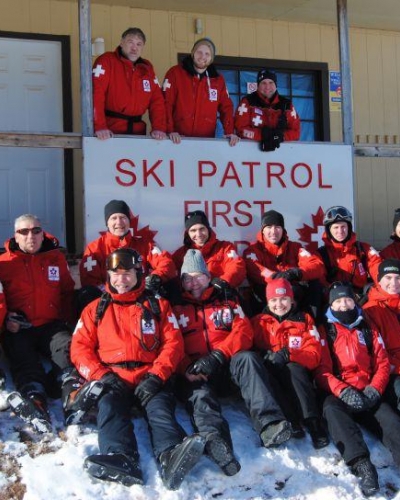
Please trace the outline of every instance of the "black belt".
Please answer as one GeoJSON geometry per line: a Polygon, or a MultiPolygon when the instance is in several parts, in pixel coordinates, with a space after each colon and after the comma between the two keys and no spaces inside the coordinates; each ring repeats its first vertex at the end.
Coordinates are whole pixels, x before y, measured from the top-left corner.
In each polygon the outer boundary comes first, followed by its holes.
{"type": "Polygon", "coordinates": [[[105,110],[105,115],[111,117],[122,119],[126,120],[128,122],[127,125],[127,134],[133,134],[133,125],[134,123],[138,123],[142,121],[142,115],[138,115],[132,116],[117,112],[108,110],[105,110]]]}
{"type": "Polygon", "coordinates": [[[125,361],[127,362],[113,363],[104,363],[106,366],[122,368],[129,369],[133,369],[141,367],[149,364],[151,363],[147,363],[138,361],[125,361]]]}

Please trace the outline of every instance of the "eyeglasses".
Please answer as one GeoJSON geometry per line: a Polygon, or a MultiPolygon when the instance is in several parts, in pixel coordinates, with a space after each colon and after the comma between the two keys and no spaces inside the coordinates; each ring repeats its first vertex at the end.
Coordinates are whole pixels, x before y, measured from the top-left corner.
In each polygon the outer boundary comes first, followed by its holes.
{"type": "Polygon", "coordinates": [[[34,227],[32,228],[23,228],[15,230],[15,232],[24,236],[27,236],[30,232],[35,235],[37,235],[41,233],[42,232],[42,228],[40,227],[34,227]]]}
{"type": "Polygon", "coordinates": [[[189,284],[195,282],[201,282],[206,280],[207,278],[208,277],[204,274],[200,274],[195,276],[192,276],[185,274],[183,278],[183,281],[187,284],[189,284]]]}

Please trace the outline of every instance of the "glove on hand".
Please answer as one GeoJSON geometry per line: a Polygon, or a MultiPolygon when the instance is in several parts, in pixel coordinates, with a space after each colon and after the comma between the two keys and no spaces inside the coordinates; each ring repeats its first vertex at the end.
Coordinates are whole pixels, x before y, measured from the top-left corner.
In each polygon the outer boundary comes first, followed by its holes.
{"type": "Polygon", "coordinates": [[[284,367],[290,360],[290,356],[288,348],[285,347],[275,352],[271,351],[267,351],[267,352],[264,357],[264,360],[270,363],[275,366],[275,367],[280,368],[284,367]]]}
{"type": "Polygon", "coordinates": [[[145,277],[145,289],[149,292],[155,295],[159,294],[162,283],[162,281],[161,277],[155,274],[152,274],[145,277]]]}
{"type": "Polygon", "coordinates": [[[212,279],[211,279],[210,283],[215,289],[215,290],[219,292],[219,294],[228,299],[233,299],[235,295],[235,290],[231,287],[229,283],[221,278],[216,277],[212,279]]]}
{"type": "Polygon", "coordinates": [[[7,320],[10,321],[17,323],[21,329],[26,329],[32,327],[32,323],[29,322],[26,317],[23,313],[9,313],[7,316],[7,320]]]}
{"type": "Polygon", "coordinates": [[[106,391],[112,391],[110,390],[119,391],[125,390],[128,387],[125,383],[116,373],[112,372],[107,373],[101,377],[100,382],[103,384],[106,391]]]}
{"type": "Polygon", "coordinates": [[[280,147],[280,143],[283,142],[283,131],[279,129],[273,129],[266,127],[262,127],[262,139],[260,143],[260,149],[263,151],[274,151],[275,149],[280,147]]]}
{"type": "Polygon", "coordinates": [[[190,369],[189,373],[196,375],[201,374],[209,376],[213,375],[218,372],[225,363],[226,359],[223,353],[218,350],[214,350],[208,355],[202,357],[196,361],[190,369]]]}
{"type": "Polygon", "coordinates": [[[342,391],[339,396],[339,399],[352,410],[355,412],[360,412],[365,410],[366,408],[365,398],[363,394],[359,391],[349,386],[342,391]]]}
{"type": "Polygon", "coordinates": [[[285,271],[283,271],[277,272],[272,275],[272,279],[283,278],[289,281],[289,282],[296,281],[301,281],[303,274],[302,270],[298,268],[292,268],[285,271]]]}
{"type": "Polygon", "coordinates": [[[364,388],[363,393],[366,399],[365,403],[368,407],[370,409],[374,408],[380,401],[381,397],[381,395],[378,390],[374,388],[375,387],[369,385],[364,388]]]}
{"type": "Polygon", "coordinates": [[[144,408],[148,403],[161,389],[163,385],[161,378],[154,374],[148,373],[144,377],[139,383],[136,388],[134,393],[141,403],[144,408]]]}

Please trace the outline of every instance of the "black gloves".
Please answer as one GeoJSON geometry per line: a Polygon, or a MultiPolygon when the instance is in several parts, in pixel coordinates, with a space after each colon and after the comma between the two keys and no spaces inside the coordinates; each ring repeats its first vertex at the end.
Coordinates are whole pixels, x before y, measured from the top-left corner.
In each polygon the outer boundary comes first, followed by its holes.
{"type": "Polygon", "coordinates": [[[189,373],[196,375],[201,374],[209,376],[216,374],[222,367],[225,363],[226,359],[223,353],[218,350],[214,350],[208,355],[202,357],[195,362],[189,369],[189,373]]]}
{"type": "Polygon", "coordinates": [[[339,398],[345,405],[355,412],[360,412],[366,409],[366,405],[365,398],[364,394],[354,388],[349,386],[340,392],[339,398]]]}
{"type": "Polygon", "coordinates": [[[373,408],[380,402],[381,396],[381,395],[378,390],[374,388],[375,387],[369,385],[364,388],[363,393],[365,397],[365,404],[369,410],[373,408]]]}
{"type": "Polygon", "coordinates": [[[275,273],[272,275],[272,279],[280,278],[284,278],[290,282],[295,281],[301,281],[302,279],[303,273],[301,269],[297,268],[292,268],[285,271],[279,271],[275,273]]]}
{"type": "Polygon", "coordinates": [[[148,403],[161,389],[163,385],[161,378],[154,374],[148,373],[144,377],[139,383],[136,388],[134,394],[139,400],[142,406],[145,407],[148,403]]]}
{"type": "Polygon", "coordinates": [[[278,368],[281,368],[287,364],[290,360],[290,356],[289,351],[287,347],[285,347],[275,352],[271,351],[267,351],[264,357],[264,361],[266,361],[278,368]]]}
{"type": "Polygon", "coordinates": [[[112,372],[107,373],[101,377],[100,381],[103,385],[105,390],[108,391],[114,390],[115,391],[122,391],[124,390],[128,387],[125,383],[116,373],[112,372]]]}
{"type": "Polygon", "coordinates": [[[155,274],[151,274],[145,277],[145,289],[152,294],[155,295],[159,294],[162,283],[162,281],[161,277],[155,274]]]}
{"type": "Polygon", "coordinates": [[[229,299],[233,299],[235,296],[235,290],[232,288],[228,282],[218,277],[216,277],[211,279],[210,283],[219,293],[221,295],[225,298],[229,299]]]}
{"type": "Polygon", "coordinates": [[[17,323],[21,329],[26,329],[32,327],[32,324],[27,320],[26,316],[22,313],[9,313],[7,316],[7,320],[10,321],[17,323]]]}
{"type": "Polygon", "coordinates": [[[260,149],[263,151],[274,151],[275,149],[280,147],[280,143],[284,141],[284,135],[283,130],[279,129],[273,129],[266,127],[262,127],[262,138],[260,144],[260,149]]]}

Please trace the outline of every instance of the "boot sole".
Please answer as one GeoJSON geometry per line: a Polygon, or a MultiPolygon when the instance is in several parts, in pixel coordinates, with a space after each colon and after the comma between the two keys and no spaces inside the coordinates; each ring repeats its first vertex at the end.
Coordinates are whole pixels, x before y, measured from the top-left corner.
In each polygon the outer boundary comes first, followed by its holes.
{"type": "Polygon", "coordinates": [[[275,435],[270,439],[265,441],[262,439],[265,448],[273,448],[279,446],[290,439],[292,435],[291,426],[287,421],[283,421],[279,424],[281,429],[278,429],[275,435]]]}
{"type": "Polygon", "coordinates": [[[199,435],[194,438],[188,439],[181,451],[181,458],[174,465],[171,469],[166,469],[165,475],[169,478],[164,480],[164,485],[171,490],[178,490],[188,472],[194,467],[204,452],[205,443],[205,439],[199,435]]]}
{"type": "Polygon", "coordinates": [[[39,416],[38,411],[17,392],[11,392],[7,398],[7,402],[8,402],[13,412],[22,420],[27,423],[31,425],[37,432],[42,433],[52,433],[52,427],[50,422],[46,418],[39,416]],[[33,412],[30,417],[23,414],[29,412],[33,412]]]}
{"type": "Polygon", "coordinates": [[[90,462],[85,462],[84,467],[91,476],[98,479],[111,481],[116,482],[129,487],[133,485],[142,485],[145,483],[141,479],[124,473],[120,471],[113,470],[103,465],[90,462]]]}
{"type": "Polygon", "coordinates": [[[236,459],[233,454],[229,446],[222,440],[217,438],[211,440],[207,442],[206,447],[207,453],[212,460],[220,467],[224,474],[228,476],[232,476],[236,474],[240,471],[241,467],[240,463],[236,459]]]}

